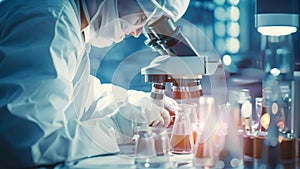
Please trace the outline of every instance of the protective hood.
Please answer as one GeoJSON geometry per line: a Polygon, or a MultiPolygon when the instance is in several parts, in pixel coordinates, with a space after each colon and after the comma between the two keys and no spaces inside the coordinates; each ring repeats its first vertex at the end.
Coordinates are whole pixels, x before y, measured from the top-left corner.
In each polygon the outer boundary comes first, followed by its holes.
{"type": "MultiPolygon", "coordinates": [[[[171,18],[175,21],[176,21],[181,18],[186,11],[188,7],[190,1],[188,0],[137,0],[137,1],[145,13],[151,14],[155,16],[164,15],[165,15],[171,18]],[[152,13],[155,12],[155,14],[152,13]]],[[[151,19],[155,19],[157,17],[155,17],[151,19]]]]}
{"type": "Polygon", "coordinates": [[[85,37],[86,42],[90,43],[94,46],[99,47],[106,47],[111,45],[115,42],[119,42],[123,40],[125,36],[124,32],[121,28],[121,26],[117,6],[117,0],[98,0],[94,1],[90,0],[83,0],[82,3],[83,10],[88,22],[88,26],[83,30],[85,37]]]}

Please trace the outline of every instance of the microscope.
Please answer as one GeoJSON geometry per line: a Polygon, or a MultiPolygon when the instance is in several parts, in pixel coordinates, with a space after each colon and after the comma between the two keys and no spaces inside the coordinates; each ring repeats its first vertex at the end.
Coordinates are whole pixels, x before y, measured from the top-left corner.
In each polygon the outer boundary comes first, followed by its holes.
{"type": "Polygon", "coordinates": [[[199,99],[203,94],[202,92],[201,81],[203,75],[213,75],[218,67],[219,61],[218,57],[214,57],[202,56],[187,38],[184,34],[180,26],[176,26],[173,20],[167,16],[163,16],[144,28],[144,34],[147,39],[145,40],[145,44],[160,54],[149,65],[141,69],[141,73],[145,78],[145,82],[151,82],[152,84],[151,97],[155,100],[162,100],[168,83],[168,87],[170,87],[172,92],[172,98],[176,100],[179,103],[197,103],[199,99]]]}

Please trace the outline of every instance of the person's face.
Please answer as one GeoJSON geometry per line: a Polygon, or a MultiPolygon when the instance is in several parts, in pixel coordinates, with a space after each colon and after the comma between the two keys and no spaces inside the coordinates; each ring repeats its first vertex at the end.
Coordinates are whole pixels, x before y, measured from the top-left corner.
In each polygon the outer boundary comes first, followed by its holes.
{"type": "Polygon", "coordinates": [[[143,29],[143,26],[146,24],[147,20],[147,16],[142,12],[138,13],[137,13],[122,17],[121,24],[122,29],[125,33],[126,35],[130,35],[129,34],[135,37],[139,37],[143,29]]]}
{"type": "Polygon", "coordinates": [[[136,0],[128,0],[124,1],[119,0],[118,3],[119,16],[121,20],[121,28],[126,35],[131,35],[135,37],[138,37],[141,33],[143,29],[143,27],[146,23],[147,21],[147,17],[143,11],[140,7],[136,0]]]}

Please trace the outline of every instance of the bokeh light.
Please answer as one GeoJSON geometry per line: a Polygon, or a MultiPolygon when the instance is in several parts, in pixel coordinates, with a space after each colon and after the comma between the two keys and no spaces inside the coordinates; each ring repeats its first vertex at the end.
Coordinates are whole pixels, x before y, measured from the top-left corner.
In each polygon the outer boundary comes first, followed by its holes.
{"type": "Polygon", "coordinates": [[[235,38],[227,38],[226,40],[227,48],[228,52],[233,53],[237,53],[239,51],[240,47],[240,43],[239,39],[235,38]]]}

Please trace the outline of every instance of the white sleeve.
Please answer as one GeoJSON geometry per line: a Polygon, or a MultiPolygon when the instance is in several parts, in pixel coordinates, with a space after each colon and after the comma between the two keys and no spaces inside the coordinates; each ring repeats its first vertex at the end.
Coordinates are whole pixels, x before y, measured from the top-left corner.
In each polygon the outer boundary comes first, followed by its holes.
{"type": "MultiPolygon", "coordinates": [[[[73,84],[77,64],[81,59],[77,57],[82,49],[82,43],[79,34],[79,29],[77,17],[69,1],[49,1],[42,5],[37,1],[5,1],[6,6],[0,7],[0,100],[0,168],[18,168],[31,167],[37,164],[48,164],[100,154],[110,153],[119,151],[116,136],[112,126],[112,122],[110,118],[97,117],[84,120],[79,119],[76,107],[82,107],[73,102],[74,92],[77,86],[73,84]],[[13,11],[20,8],[21,12],[13,11]],[[24,11],[21,9],[31,9],[24,11]]],[[[79,95],[75,97],[81,99],[79,95]]]]}

